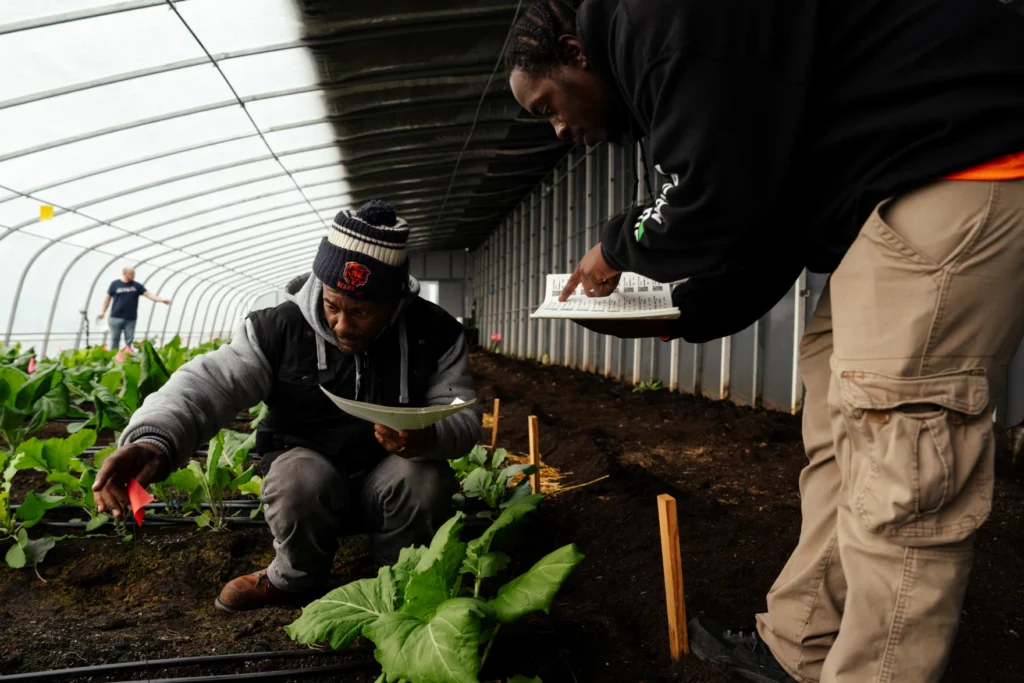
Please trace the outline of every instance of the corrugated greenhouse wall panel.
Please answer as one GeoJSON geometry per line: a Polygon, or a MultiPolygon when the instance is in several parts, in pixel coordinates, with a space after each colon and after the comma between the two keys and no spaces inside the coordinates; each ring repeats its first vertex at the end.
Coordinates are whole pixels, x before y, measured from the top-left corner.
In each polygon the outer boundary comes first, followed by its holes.
{"type": "MultiPolygon", "coordinates": [[[[526,358],[529,340],[533,339],[532,358],[582,369],[585,356],[591,371],[627,382],[660,380],[666,388],[676,386],[679,391],[719,398],[722,390],[722,339],[698,347],[681,340],[666,343],[659,340],[609,340],[565,321],[532,322],[532,335],[527,335],[528,314],[542,301],[546,272],[569,272],[598,239],[600,226],[610,214],[619,212],[636,200],[633,150],[602,146],[585,152],[575,151],[566,157],[477,250],[475,259],[467,260],[468,276],[464,280],[474,302],[481,343],[507,354],[526,358]],[[491,334],[500,334],[502,341],[491,344],[491,334]],[[589,349],[585,349],[584,338],[589,337],[589,349]],[[610,343],[610,357],[604,353],[610,343]]],[[[799,338],[812,316],[827,280],[825,275],[807,274],[754,326],[733,335],[729,341],[728,394],[731,401],[789,412],[802,406],[803,392],[799,376],[794,374],[794,340],[799,338]]],[[[997,413],[1001,424],[1018,424],[1024,416],[1024,348],[1010,366],[1009,394],[997,413]]],[[[441,255],[421,256],[421,267],[444,268],[441,255]]],[[[661,179],[651,177],[651,184],[657,192],[661,179]]]]}

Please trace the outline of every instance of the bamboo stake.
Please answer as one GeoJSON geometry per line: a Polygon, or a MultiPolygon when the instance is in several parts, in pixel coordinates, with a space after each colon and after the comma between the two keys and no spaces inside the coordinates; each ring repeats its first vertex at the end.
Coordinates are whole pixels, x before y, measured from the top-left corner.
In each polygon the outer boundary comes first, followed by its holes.
{"type": "Polygon", "coordinates": [[[500,403],[500,399],[496,398],[495,397],[493,405],[492,437],[490,447],[491,450],[495,449],[498,437],[499,417],[500,403]]]}
{"type": "Polygon", "coordinates": [[[528,419],[528,427],[530,456],[529,463],[535,467],[536,471],[530,477],[532,492],[536,494],[541,492],[540,468],[541,466],[539,444],[539,433],[538,420],[537,416],[530,415],[528,419]]]}
{"type": "Polygon", "coordinates": [[[670,648],[672,660],[677,662],[682,654],[689,654],[688,638],[685,609],[682,568],[681,563],[676,501],[673,497],[667,494],[662,494],[657,497],[660,522],[661,538],[670,648]]]}

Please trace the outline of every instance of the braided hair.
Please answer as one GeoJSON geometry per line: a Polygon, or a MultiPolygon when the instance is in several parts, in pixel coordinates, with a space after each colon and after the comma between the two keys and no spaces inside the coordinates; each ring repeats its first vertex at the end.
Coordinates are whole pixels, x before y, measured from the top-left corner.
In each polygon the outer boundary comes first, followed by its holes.
{"type": "Polygon", "coordinates": [[[576,15],[580,3],[575,0],[543,0],[531,6],[515,23],[511,38],[506,47],[503,58],[506,75],[518,68],[533,76],[549,73],[560,64],[567,64],[571,62],[560,47],[560,38],[565,35],[577,36],[576,15]]]}

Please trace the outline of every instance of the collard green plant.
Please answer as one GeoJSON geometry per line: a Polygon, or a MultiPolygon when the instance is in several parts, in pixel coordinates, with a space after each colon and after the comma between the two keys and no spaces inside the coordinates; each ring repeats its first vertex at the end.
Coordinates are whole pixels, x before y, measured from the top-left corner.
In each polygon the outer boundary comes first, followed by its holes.
{"type": "MultiPolygon", "coordinates": [[[[404,547],[395,565],[382,567],[376,578],[359,580],[342,587],[305,607],[297,620],[284,629],[292,639],[307,644],[327,643],[334,648],[343,647],[362,635],[376,645],[375,656],[383,671],[378,681],[389,683],[479,683],[479,676],[502,625],[513,623],[531,612],[548,612],[558,590],[583,557],[572,544],[548,554],[523,574],[500,586],[491,598],[484,595],[483,584],[506,567],[510,557],[494,549],[520,520],[536,508],[543,494],[523,498],[509,506],[481,536],[467,543],[460,540],[465,514],[458,513],[438,530],[429,547],[404,547]]],[[[517,676],[519,682],[532,680],[517,676]]]]}
{"type": "Polygon", "coordinates": [[[9,451],[13,451],[28,435],[42,427],[47,419],[63,417],[69,408],[69,398],[62,371],[53,366],[30,375],[12,367],[1,367],[0,372],[0,437],[4,440],[9,451]]]}
{"type": "Polygon", "coordinates": [[[25,455],[19,454],[11,457],[9,453],[0,451],[0,541],[12,541],[5,555],[5,560],[11,568],[35,567],[60,538],[46,537],[31,540],[27,530],[39,522],[47,511],[63,504],[65,499],[64,495],[54,495],[53,489],[40,495],[30,490],[15,512],[10,507],[10,494],[14,477],[19,470],[28,468],[22,465],[25,455]]]}
{"type": "MultiPolygon", "coordinates": [[[[248,447],[244,445],[248,435],[222,429],[210,442],[205,467],[197,461],[191,461],[186,468],[180,469],[171,474],[169,482],[188,499],[181,506],[184,511],[196,513],[195,520],[199,527],[222,531],[226,526],[226,509],[223,503],[238,494],[259,494],[260,480],[255,474],[255,466],[249,464],[248,447]]],[[[250,516],[255,517],[258,509],[250,516]]]]}
{"type": "MultiPolygon", "coordinates": [[[[84,461],[80,456],[96,442],[96,432],[85,428],[66,438],[41,440],[33,438],[22,444],[18,450],[17,470],[32,469],[46,473],[46,482],[56,485],[50,491],[62,497],[62,503],[78,506],[88,515],[85,530],[90,533],[110,521],[110,516],[98,512],[91,489],[96,477],[98,467],[84,461]]],[[[101,463],[106,454],[113,451],[111,447],[99,453],[97,459],[101,463]]]]}
{"type": "Polygon", "coordinates": [[[460,507],[465,507],[470,499],[479,500],[491,510],[479,513],[480,516],[493,518],[495,511],[499,511],[529,495],[528,475],[536,472],[535,466],[526,464],[504,465],[508,455],[505,449],[496,449],[492,455],[484,447],[477,445],[469,454],[458,459],[449,461],[460,484],[460,492],[453,495],[453,502],[460,507]],[[522,474],[519,480],[511,483],[522,474]]]}

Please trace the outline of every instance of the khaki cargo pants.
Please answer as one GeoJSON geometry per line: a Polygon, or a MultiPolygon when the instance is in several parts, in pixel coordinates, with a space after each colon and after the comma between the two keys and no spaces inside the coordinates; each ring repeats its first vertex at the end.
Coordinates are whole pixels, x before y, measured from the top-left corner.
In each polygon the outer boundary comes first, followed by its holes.
{"type": "Polygon", "coordinates": [[[800,476],[803,522],[798,546],[767,596],[768,613],[758,615],[758,630],[779,661],[797,680],[851,683],[932,682],[941,680],[955,635],[973,557],[974,533],[990,514],[994,471],[993,408],[1005,389],[1007,367],[1024,334],[1024,180],[996,182],[940,182],[880,204],[832,276],[801,343],[801,369],[806,387],[802,429],[809,463],[800,476]]]}

